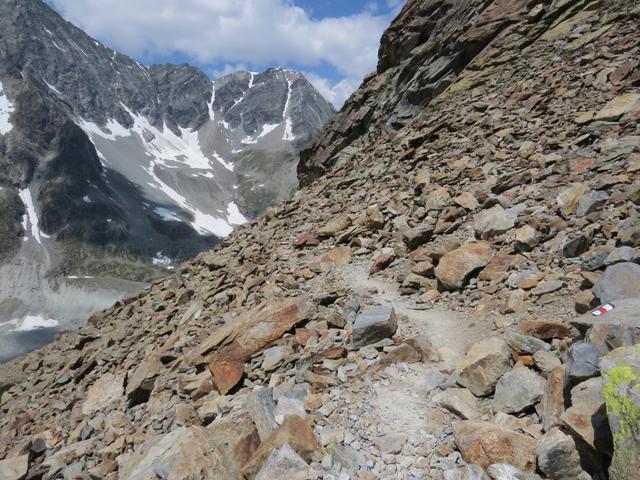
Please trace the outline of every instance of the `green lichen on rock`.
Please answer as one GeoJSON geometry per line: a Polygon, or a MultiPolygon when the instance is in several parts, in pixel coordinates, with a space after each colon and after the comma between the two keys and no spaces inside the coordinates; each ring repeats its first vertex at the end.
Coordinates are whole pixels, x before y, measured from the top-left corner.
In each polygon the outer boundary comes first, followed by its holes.
{"type": "Polygon", "coordinates": [[[632,478],[640,472],[640,459],[637,454],[640,449],[640,344],[635,346],[618,348],[603,358],[601,363],[602,371],[605,381],[602,392],[606,407],[614,443],[614,454],[609,472],[611,480],[619,480],[632,478]]]}

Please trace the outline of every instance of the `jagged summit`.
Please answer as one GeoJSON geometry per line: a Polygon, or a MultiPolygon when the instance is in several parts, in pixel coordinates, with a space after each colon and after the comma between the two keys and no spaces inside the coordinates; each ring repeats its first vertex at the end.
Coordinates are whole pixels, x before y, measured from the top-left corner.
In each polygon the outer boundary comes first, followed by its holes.
{"type": "MultiPolygon", "coordinates": [[[[189,478],[277,480],[282,478],[399,479],[632,479],[638,470],[637,408],[640,205],[640,45],[637,33],[640,10],[635,1],[469,2],[410,0],[382,43],[380,72],[368,77],[336,119],[325,127],[302,168],[307,184],[288,200],[238,228],[215,249],[197,256],[140,294],[93,315],[89,325],[0,368],[0,472],[18,472],[17,478],[61,475],[112,479],[189,478]],[[424,78],[448,84],[405,110],[402,85],[418,86],[424,78]],[[464,59],[457,67],[436,74],[441,56],[464,59]],[[400,125],[394,121],[401,109],[407,116],[400,125]]],[[[241,98],[250,79],[244,74],[232,97],[241,98]]]]}
{"type": "MultiPolygon", "coordinates": [[[[12,336],[7,330],[28,317],[40,318],[43,326],[58,323],[61,329],[77,327],[96,307],[103,308],[124,295],[140,290],[142,283],[165,273],[169,267],[212,246],[237,226],[291,195],[297,187],[296,168],[299,149],[307,145],[335,110],[300,73],[273,69],[260,73],[239,72],[213,82],[196,67],[185,64],[144,66],[129,57],[109,49],[63,19],[42,0],[17,1],[0,1],[0,202],[7,207],[0,211],[1,240],[0,278],[0,332],[12,336]],[[73,292],[83,292],[77,304],[66,301],[73,292]]],[[[14,351],[10,338],[3,347],[14,351]]]]}

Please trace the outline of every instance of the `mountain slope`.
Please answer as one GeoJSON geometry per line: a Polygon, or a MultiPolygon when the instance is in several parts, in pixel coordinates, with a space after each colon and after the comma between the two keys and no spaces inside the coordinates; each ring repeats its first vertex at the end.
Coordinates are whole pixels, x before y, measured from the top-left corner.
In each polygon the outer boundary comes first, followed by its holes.
{"type": "MultiPolygon", "coordinates": [[[[106,47],[60,17],[41,0],[1,0],[0,11],[0,202],[8,206],[0,214],[0,254],[0,330],[29,328],[27,318],[35,317],[45,327],[59,322],[59,329],[76,328],[95,308],[104,308],[124,295],[139,291],[148,280],[163,274],[176,263],[210,247],[232,231],[233,227],[261,213],[265,208],[288,197],[297,189],[296,166],[299,150],[309,142],[335,110],[300,73],[274,68],[261,73],[237,72],[212,82],[197,68],[187,65],[155,65],[148,67],[106,47]]],[[[7,337],[1,347],[14,352],[13,341],[7,337]]]]}
{"type": "MultiPolygon", "coordinates": [[[[625,428],[612,437],[601,388],[612,377],[600,371],[600,357],[610,351],[609,362],[627,362],[625,379],[637,376],[637,348],[617,349],[637,343],[640,116],[639,9],[635,2],[568,1],[528,3],[522,14],[515,3],[471,1],[474,16],[452,15],[450,28],[457,30],[495,11],[525,19],[519,23],[504,22],[444,90],[415,112],[414,118],[393,135],[382,123],[371,127],[370,139],[322,165],[324,174],[259,220],[239,227],[219,247],[184,264],[179,272],[153,284],[147,291],[94,316],[88,326],[3,367],[0,377],[0,429],[6,466],[18,464],[35,477],[46,471],[114,478],[300,478],[606,478],[614,447],[621,458],[633,459],[636,449],[625,428]],[[599,317],[588,313],[598,300],[615,304],[614,310],[599,317]]],[[[409,1],[401,17],[426,5],[453,5],[457,2],[425,2],[409,1]]],[[[318,144],[334,145],[336,123],[328,126],[318,144]]],[[[430,59],[404,49],[405,61],[421,65],[430,59]]],[[[369,91],[366,83],[352,100],[369,91]]]]}

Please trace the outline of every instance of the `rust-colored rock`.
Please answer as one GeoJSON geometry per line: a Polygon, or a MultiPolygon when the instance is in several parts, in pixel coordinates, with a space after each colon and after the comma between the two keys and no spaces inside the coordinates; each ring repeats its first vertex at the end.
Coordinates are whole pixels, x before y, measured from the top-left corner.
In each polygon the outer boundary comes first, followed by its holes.
{"type": "Polygon", "coordinates": [[[467,244],[446,254],[440,261],[435,271],[436,276],[439,281],[441,286],[446,290],[455,290],[463,288],[473,273],[487,265],[493,257],[493,250],[490,243],[484,241],[467,244]]]}
{"type": "Polygon", "coordinates": [[[544,340],[561,339],[575,336],[577,332],[574,327],[567,323],[557,322],[542,320],[530,320],[521,323],[520,328],[523,333],[544,340]]]}
{"type": "Polygon", "coordinates": [[[244,371],[244,362],[232,362],[222,361],[209,364],[208,368],[213,377],[214,385],[221,395],[225,395],[237,385],[242,378],[244,371]]]}
{"type": "Polygon", "coordinates": [[[272,452],[276,449],[281,448],[284,444],[288,444],[292,449],[306,461],[310,460],[312,454],[320,449],[320,445],[315,435],[311,426],[303,418],[296,416],[289,416],[280,427],[275,430],[265,438],[250,459],[243,468],[243,472],[247,477],[252,478],[259,470],[272,452]]]}
{"type": "Polygon", "coordinates": [[[314,315],[315,311],[315,304],[306,298],[288,298],[286,299],[271,299],[239,316],[220,328],[204,340],[201,345],[192,351],[188,356],[191,362],[198,365],[203,365],[220,361],[234,362],[244,362],[249,359],[251,355],[263,349],[272,342],[282,337],[284,333],[289,331],[314,315]]]}
{"type": "Polygon", "coordinates": [[[463,457],[466,462],[479,465],[486,470],[490,465],[498,463],[506,463],[526,471],[535,471],[536,465],[536,440],[531,437],[491,423],[479,421],[462,421],[454,426],[454,440],[463,457]]]}

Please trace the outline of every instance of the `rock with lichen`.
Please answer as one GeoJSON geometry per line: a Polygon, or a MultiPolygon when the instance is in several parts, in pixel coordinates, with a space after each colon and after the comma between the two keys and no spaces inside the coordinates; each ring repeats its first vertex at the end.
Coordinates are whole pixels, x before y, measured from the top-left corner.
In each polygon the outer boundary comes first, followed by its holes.
{"type": "Polygon", "coordinates": [[[604,357],[601,362],[601,367],[605,382],[603,386],[603,394],[614,443],[614,453],[609,472],[611,480],[619,480],[636,478],[640,469],[640,458],[637,453],[640,449],[640,344],[629,347],[622,347],[614,350],[604,357]]]}

